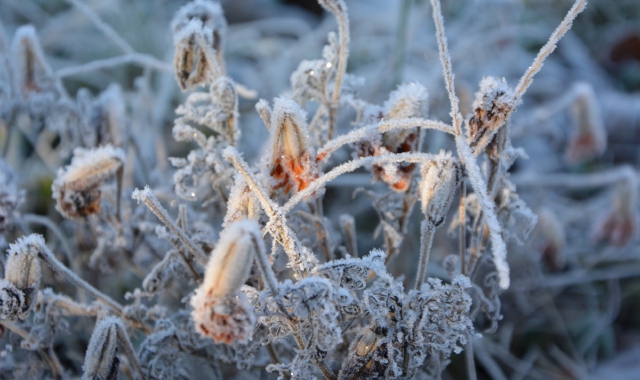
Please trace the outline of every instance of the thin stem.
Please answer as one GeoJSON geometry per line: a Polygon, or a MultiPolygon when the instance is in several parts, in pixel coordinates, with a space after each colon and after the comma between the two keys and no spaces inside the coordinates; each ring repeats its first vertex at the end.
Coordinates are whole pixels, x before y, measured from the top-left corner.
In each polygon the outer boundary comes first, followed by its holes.
{"type": "Polygon", "coordinates": [[[138,359],[132,346],[124,326],[120,324],[116,324],[117,335],[119,339],[124,351],[126,355],[129,359],[134,368],[137,373],[139,379],[141,380],[146,378],[138,359]]]}
{"type": "Polygon", "coordinates": [[[357,236],[356,232],[355,221],[352,215],[348,214],[342,214],[339,219],[340,225],[344,235],[347,252],[353,257],[359,257],[358,249],[357,244],[357,236]]]}
{"type": "Polygon", "coordinates": [[[468,377],[468,380],[477,380],[476,365],[475,367],[474,352],[472,338],[467,332],[467,342],[464,349],[465,353],[465,358],[468,377]]]}
{"type": "Polygon", "coordinates": [[[518,175],[510,177],[511,181],[518,186],[529,187],[561,187],[571,189],[579,189],[598,188],[620,182],[631,176],[639,176],[631,166],[626,165],[605,171],[596,173],[584,174],[557,173],[547,174],[530,174],[518,175]]]}
{"type": "Polygon", "coordinates": [[[110,68],[132,63],[142,66],[166,72],[172,72],[173,68],[168,64],[148,54],[132,53],[109,58],[92,61],[88,63],[76,66],[63,68],[55,72],[54,75],[57,78],[61,78],[83,74],[98,70],[110,68]]]}
{"type": "Polygon", "coordinates": [[[360,141],[376,133],[383,133],[394,130],[401,129],[411,129],[417,127],[427,129],[433,129],[452,134],[455,134],[453,127],[442,122],[438,121],[429,120],[421,118],[405,118],[402,119],[382,121],[377,123],[365,126],[327,142],[318,152],[317,157],[317,161],[326,161],[332,153],[344,145],[360,141]]]}
{"type": "Polygon", "coordinates": [[[416,278],[416,281],[414,287],[415,289],[419,290],[426,278],[426,271],[430,254],[430,252],[436,228],[434,224],[427,219],[425,219],[421,224],[421,243],[420,256],[416,278]]]}
{"type": "MultiPolygon", "coordinates": [[[[258,237],[251,234],[252,241],[254,246],[257,250],[256,261],[263,277],[264,281],[275,300],[278,300],[278,282],[270,262],[267,255],[264,245],[257,241],[258,237]]],[[[277,302],[280,307],[285,314],[288,314],[283,306],[281,306],[280,302],[277,302]]]]}
{"type": "MultiPolygon", "coordinates": [[[[467,274],[466,247],[466,183],[463,175],[460,186],[459,222],[459,250],[461,270],[461,274],[465,275],[467,274]]],[[[464,173],[464,170],[461,171],[464,173]]]]}
{"type": "Polygon", "coordinates": [[[435,155],[424,153],[412,153],[391,154],[380,156],[370,156],[361,158],[344,163],[331,170],[310,183],[308,187],[292,196],[287,203],[280,208],[282,212],[287,213],[293,209],[296,205],[304,199],[310,196],[322,187],[328,182],[343,174],[354,171],[362,166],[389,163],[398,163],[402,162],[415,163],[422,163],[433,159],[435,155]]]}
{"type": "Polygon", "coordinates": [[[543,65],[544,61],[555,49],[558,42],[571,27],[574,19],[586,8],[586,0],[577,0],[567,14],[563,20],[550,37],[547,43],[543,46],[534,60],[520,80],[515,90],[517,98],[520,99],[531,83],[536,73],[539,72],[543,65]]]}
{"type": "Polygon", "coordinates": [[[266,213],[271,218],[275,217],[276,213],[276,207],[268,197],[263,189],[249,172],[246,164],[234,147],[227,147],[223,153],[224,157],[234,166],[245,179],[249,185],[251,189],[258,199],[266,213]]]}
{"type": "Polygon", "coordinates": [[[174,221],[170,217],[167,212],[162,206],[149,187],[147,185],[144,190],[140,190],[136,189],[133,193],[132,197],[137,200],[144,202],[147,206],[184,244],[195,254],[195,258],[204,266],[207,264],[207,257],[200,247],[197,246],[182,229],[178,227],[174,221]]]}
{"type": "Polygon", "coordinates": [[[114,311],[117,315],[122,316],[124,307],[80,278],[74,273],[57,260],[53,253],[44,245],[39,245],[38,250],[40,258],[46,263],[57,273],[74,285],[83,289],[94,298],[105,304],[114,311]]]}
{"type": "Polygon", "coordinates": [[[451,115],[456,135],[461,135],[462,116],[459,111],[459,101],[455,93],[454,76],[452,72],[452,67],[448,50],[447,41],[441,9],[440,0],[431,0],[431,4],[433,9],[433,17],[436,30],[436,35],[438,43],[440,60],[443,67],[443,71],[445,82],[451,105],[451,115]]]}
{"type": "Polygon", "coordinates": [[[89,18],[94,24],[104,35],[124,52],[130,54],[135,52],[133,48],[112,28],[107,24],[101,20],[99,16],[89,7],[85,4],[78,0],[65,0],[77,8],[89,18]]]}

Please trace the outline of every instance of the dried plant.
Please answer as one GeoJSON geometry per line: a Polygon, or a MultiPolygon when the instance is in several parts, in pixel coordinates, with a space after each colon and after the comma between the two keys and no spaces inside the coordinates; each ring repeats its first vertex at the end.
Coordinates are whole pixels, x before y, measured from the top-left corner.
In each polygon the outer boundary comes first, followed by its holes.
{"type": "MultiPolygon", "coordinates": [[[[639,177],[636,168],[625,166],[586,173],[541,174],[538,167],[520,172],[521,158],[531,157],[529,165],[544,165],[545,156],[511,145],[541,133],[530,127],[555,118],[573,122],[564,146],[552,153],[554,161],[576,171],[607,155],[608,141],[597,86],[578,81],[550,105],[536,100],[557,95],[531,85],[542,66],[586,6],[586,0],[577,0],[514,86],[494,76],[467,76],[469,62],[460,62],[462,75],[455,77],[461,48],[448,44],[441,1],[429,1],[436,38],[428,49],[442,66],[420,81],[368,83],[357,75],[363,53],[345,0],[317,0],[335,20],[337,32],[318,29],[328,34],[319,59],[305,60],[292,49],[281,55],[294,63],[266,66],[255,91],[239,83],[253,78],[242,70],[235,44],[265,38],[242,33],[242,25],[229,27],[221,5],[211,0],[195,0],[177,9],[170,26],[174,48],[172,65],[137,50],[93,9],[78,0],[68,0],[70,16],[85,18],[123,55],[53,71],[47,62],[50,46],[32,25],[16,28],[11,45],[0,32],[0,122],[6,143],[0,165],[0,245],[9,243],[0,286],[0,325],[21,339],[21,348],[0,352],[0,378],[11,371],[17,378],[150,379],[230,378],[327,379],[402,379],[487,378],[561,378],[562,370],[583,379],[594,367],[586,361],[599,352],[599,338],[620,312],[620,275],[596,272],[593,282],[605,280],[610,300],[591,333],[578,334],[565,325],[550,288],[581,283],[575,274],[584,274],[610,256],[623,261],[625,249],[637,242],[639,177]],[[564,335],[566,346],[549,351],[510,352],[510,342],[536,330],[518,325],[522,319],[534,324],[537,309],[551,310],[553,328],[564,335]],[[98,95],[69,85],[65,79],[131,64],[143,67],[142,75],[128,84],[110,84],[98,95]],[[594,216],[588,229],[573,227],[585,219],[578,211],[561,210],[560,189],[547,198],[534,190],[540,187],[571,190],[594,216]],[[579,255],[585,230],[605,253],[590,258],[579,255]],[[291,88],[276,94],[267,85],[285,69],[291,88]],[[28,191],[40,186],[51,192],[38,215],[29,204],[40,198],[28,191]],[[36,166],[50,174],[45,186],[30,184],[36,166]],[[164,140],[163,120],[171,118],[173,142],[164,140]],[[480,83],[472,103],[470,78],[480,83]],[[179,89],[186,93],[171,113],[179,89]],[[33,152],[20,153],[20,138],[33,152]],[[590,189],[609,189],[605,197],[590,189]],[[536,97],[523,98],[529,87],[536,97]]],[[[466,21],[491,45],[492,14],[473,2],[452,28],[457,35],[466,21]]],[[[259,24],[284,40],[302,32],[282,21],[259,24]]],[[[405,49],[406,30],[399,28],[397,49],[405,49]]],[[[412,2],[403,0],[400,17],[408,18],[412,2]]],[[[519,59],[529,53],[521,46],[508,51],[519,59]]],[[[395,78],[403,78],[401,60],[394,63],[395,78]]],[[[375,42],[366,48],[388,56],[375,42]]],[[[513,67],[497,66],[511,79],[513,67]]]]}

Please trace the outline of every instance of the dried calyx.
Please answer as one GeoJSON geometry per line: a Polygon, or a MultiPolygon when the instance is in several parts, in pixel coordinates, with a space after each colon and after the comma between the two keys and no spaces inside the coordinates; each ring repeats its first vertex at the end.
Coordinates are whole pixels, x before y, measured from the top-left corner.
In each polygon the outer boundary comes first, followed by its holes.
{"type": "Polygon", "coordinates": [[[51,92],[57,95],[61,92],[54,79],[51,70],[45,61],[43,53],[35,30],[33,26],[29,25],[17,28],[11,48],[15,64],[14,71],[16,88],[20,90],[24,99],[28,99],[32,93],[36,93],[51,92]]]}
{"type": "Polygon", "coordinates": [[[484,77],[480,83],[480,89],[476,94],[476,98],[473,104],[474,114],[468,121],[467,126],[467,142],[477,157],[491,141],[496,133],[505,122],[517,105],[517,98],[515,92],[507,85],[505,80],[499,80],[493,77],[484,77]]]}
{"type": "Polygon", "coordinates": [[[196,291],[190,302],[193,308],[192,316],[198,332],[213,339],[217,342],[231,343],[236,340],[241,341],[247,341],[255,323],[253,308],[239,291],[242,285],[247,281],[253,260],[258,251],[263,248],[258,245],[263,244],[259,226],[256,221],[242,220],[231,224],[223,230],[208,262],[203,283],[196,291]]]}
{"type": "Polygon", "coordinates": [[[217,77],[224,74],[223,45],[227,31],[227,23],[223,15],[222,9],[219,3],[208,1],[195,1],[183,6],[177,13],[172,22],[172,28],[174,35],[174,44],[176,48],[174,59],[174,66],[178,83],[183,91],[198,84],[211,83],[210,75],[217,77]]]}
{"type": "Polygon", "coordinates": [[[274,106],[270,123],[272,149],[269,167],[273,190],[283,188],[285,193],[289,193],[292,189],[296,192],[303,190],[315,179],[319,177],[319,169],[314,157],[313,150],[309,147],[307,134],[306,113],[295,101],[282,97],[274,99],[274,106]]]}
{"type": "Polygon", "coordinates": [[[87,216],[97,213],[100,209],[101,190],[100,186],[103,181],[117,175],[118,185],[116,200],[119,207],[120,189],[124,158],[124,153],[121,149],[108,146],[87,150],[79,148],[74,151],[74,156],[70,165],[58,171],[58,175],[52,186],[52,196],[56,201],[56,208],[63,216],[73,219],[82,219],[87,216]]]}

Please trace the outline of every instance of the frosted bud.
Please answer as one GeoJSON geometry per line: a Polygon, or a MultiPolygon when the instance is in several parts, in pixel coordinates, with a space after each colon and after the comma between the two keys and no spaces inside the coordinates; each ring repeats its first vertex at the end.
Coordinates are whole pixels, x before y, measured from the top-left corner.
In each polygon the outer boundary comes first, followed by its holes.
{"type": "Polygon", "coordinates": [[[355,353],[359,356],[365,356],[371,353],[377,346],[378,336],[371,330],[367,330],[364,334],[360,335],[355,346],[355,353]]]}
{"type": "Polygon", "coordinates": [[[637,236],[638,228],[638,195],[639,183],[638,176],[632,168],[627,167],[624,173],[624,179],[617,186],[612,204],[612,208],[606,218],[599,222],[594,229],[593,236],[595,241],[607,240],[612,244],[619,247],[626,246],[633,238],[637,236]]]}
{"type": "Polygon", "coordinates": [[[562,224],[555,213],[549,209],[543,208],[538,213],[537,235],[539,244],[539,249],[544,263],[550,271],[556,271],[561,270],[564,266],[566,261],[565,254],[565,245],[566,245],[564,228],[562,224]]]}
{"type": "Polygon", "coordinates": [[[428,221],[437,227],[444,222],[448,210],[452,202],[457,187],[461,179],[460,169],[459,166],[453,159],[450,152],[445,153],[442,151],[434,160],[422,165],[420,186],[419,191],[422,211],[428,221]]]}
{"type": "Polygon", "coordinates": [[[59,169],[57,177],[52,186],[52,196],[56,201],[56,208],[63,216],[73,219],[81,219],[86,216],[97,213],[100,208],[100,200],[101,196],[100,185],[103,181],[113,176],[123,169],[124,153],[121,149],[108,145],[88,150],[79,148],[74,150],[74,156],[70,164],[63,169],[59,169]]]}
{"type": "MultiPolygon", "coordinates": [[[[424,117],[428,108],[428,93],[425,87],[420,84],[414,83],[400,85],[397,90],[392,92],[384,106],[386,119],[398,119],[416,117],[424,117]]],[[[384,145],[390,152],[397,153],[403,153],[417,150],[418,139],[417,138],[417,129],[409,129],[395,130],[384,133],[383,138],[384,145]]]]}
{"type": "Polygon", "coordinates": [[[211,86],[210,91],[213,103],[221,110],[218,118],[222,125],[224,130],[228,130],[228,135],[231,141],[232,141],[239,137],[239,129],[236,128],[235,122],[237,111],[237,102],[238,102],[235,84],[233,82],[229,77],[224,76],[217,79],[211,86]]]}
{"type": "Polygon", "coordinates": [[[606,133],[601,115],[599,104],[592,86],[588,83],[584,82],[580,82],[574,85],[574,91],[577,97],[571,107],[571,115],[573,122],[573,130],[564,155],[569,163],[578,163],[601,155],[605,152],[607,143],[606,138],[606,133]]]}
{"type": "Polygon", "coordinates": [[[94,145],[104,145],[111,143],[120,146],[123,142],[123,135],[125,128],[126,118],[125,105],[123,99],[124,95],[120,86],[116,84],[111,84],[98,98],[90,111],[90,124],[96,130],[97,138],[94,145]]]}
{"type": "Polygon", "coordinates": [[[248,338],[255,322],[255,318],[252,307],[238,291],[248,278],[254,255],[259,249],[263,249],[260,227],[257,222],[250,220],[243,220],[231,224],[223,230],[207,265],[203,282],[192,297],[190,303],[193,308],[192,315],[196,328],[201,334],[212,338],[217,342],[231,343],[235,340],[244,341],[248,338]]]}
{"type": "Polygon", "coordinates": [[[386,363],[376,360],[374,353],[383,347],[378,347],[378,342],[381,336],[377,334],[371,329],[367,329],[364,333],[360,334],[354,341],[350,347],[349,351],[349,355],[343,364],[342,369],[337,379],[342,380],[371,379],[384,378],[384,374],[387,367],[386,363]]]}
{"type": "Polygon", "coordinates": [[[10,245],[5,266],[5,279],[13,284],[19,289],[23,290],[27,288],[37,289],[40,283],[41,274],[40,265],[38,257],[38,253],[39,247],[45,244],[44,240],[41,235],[33,234],[26,237],[19,238],[16,243],[10,245]]]}
{"type": "Polygon", "coordinates": [[[23,98],[28,98],[30,93],[35,92],[45,92],[49,91],[58,92],[51,70],[44,60],[44,56],[34,27],[30,25],[20,27],[16,30],[12,44],[11,55],[13,58],[16,87],[21,91],[23,98]]]}
{"type": "Polygon", "coordinates": [[[223,62],[223,45],[227,30],[227,23],[223,15],[222,8],[217,2],[205,1],[198,1],[189,3],[178,10],[172,22],[172,28],[174,35],[174,44],[176,51],[174,58],[174,64],[177,80],[182,90],[198,84],[209,83],[209,70],[213,70],[216,76],[222,74],[223,62]]]}
{"type": "Polygon", "coordinates": [[[275,190],[284,187],[287,193],[292,189],[299,191],[305,189],[309,183],[319,176],[318,167],[313,155],[309,153],[307,131],[306,114],[302,108],[294,101],[283,97],[275,98],[271,120],[272,154],[270,166],[271,170],[270,174],[274,181],[272,186],[275,190]]]}
{"type": "Polygon", "coordinates": [[[480,88],[473,104],[474,114],[468,122],[467,136],[468,142],[474,153],[476,155],[483,151],[486,146],[491,140],[495,134],[515,107],[517,99],[514,90],[508,87],[505,80],[499,80],[493,77],[484,77],[480,83],[480,88]]]}
{"type": "Polygon", "coordinates": [[[255,107],[260,116],[269,131],[271,128],[271,109],[267,101],[263,99],[261,99],[256,103],[255,107]]]}
{"type": "Polygon", "coordinates": [[[253,194],[249,186],[241,175],[237,175],[233,186],[230,192],[226,215],[225,216],[223,226],[225,228],[235,222],[245,219],[258,219],[260,214],[261,209],[259,203],[253,194]]]}
{"type": "Polygon", "coordinates": [[[119,360],[116,355],[117,351],[118,336],[117,332],[119,324],[123,323],[117,318],[112,316],[108,316],[100,321],[96,326],[90,339],[85,358],[83,369],[84,369],[83,380],[109,380],[118,378],[119,366],[119,360]]]}

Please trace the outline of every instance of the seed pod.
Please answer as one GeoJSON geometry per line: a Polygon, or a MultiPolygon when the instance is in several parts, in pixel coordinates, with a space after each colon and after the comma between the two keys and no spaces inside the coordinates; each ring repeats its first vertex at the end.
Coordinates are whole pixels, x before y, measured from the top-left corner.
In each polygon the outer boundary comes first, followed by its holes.
{"type": "Polygon", "coordinates": [[[255,318],[252,307],[238,291],[248,278],[253,259],[258,249],[263,249],[255,244],[263,244],[259,226],[256,221],[246,220],[233,223],[223,230],[214,250],[208,262],[203,283],[196,291],[190,302],[193,308],[192,315],[196,328],[201,334],[212,338],[217,342],[230,343],[235,340],[244,341],[248,338],[255,322],[255,318]]]}
{"type": "Polygon", "coordinates": [[[433,160],[427,163],[422,166],[422,178],[420,182],[420,198],[422,211],[428,221],[437,227],[443,223],[446,217],[447,212],[451,204],[457,187],[461,179],[460,169],[458,164],[452,159],[450,151],[446,153],[442,152],[433,160]]]}
{"type": "Polygon", "coordinates": [[[599,104],[592,86],[588,83],[584,82],[580,82],[574,85],[574,90],[577,95],[575,100],[571,107],[571,114],[573,122],[573,131],[565,152],[565,157],[569,163],[577,163],[602,155],[606,149],[606,133],[601,115],[599,104]]]}
{"type": "Polygon", "coordinates": [[[223,43],[226,37],[227,29],[227,23],[223,15],[222,9],[218,3],[209,1],[196,1],[188,4],[179,9],[172,22],[172,28],[174,35],[174,44],[176,48],[174,59],[174,64],[177,80],[183,91],[195,85],[209,83],[209,71],[213,71],[213,76],[216,77],[224,74],[223,50],[223,43]]]}
{"type": "Polygon", "coordinates": [[[17,318],[24,319],[28,314],[29,309],[28,306],[26,316],[23,311],[25,308],[25,300],[24,293],[18,289],[11,283],[3,279],[0,279],[0,319],[16,320],[17,318]]]}
{"type": "Polygon", "coordinates": [[[230,142],[238,141],[240,129],[236,128],[237,110],[237,105],[238,101],[237,97],[236,88],[233,82],[230,78],[224,76],[219,78],[211,85],[210,92],[213,104],[219,109],[219,113],[216,116],[217,121],[222,124],[222,130],[227,131],[227,135],[230,142]]]}
{"type": "Polygon", "coordinates": [[[562,224],[555,213],[549,209],[543,208],[538,213],[537,233],[540,244],[540,251],[544,263],[550,271],[560,271],[564,266],[566,261],[565,254],[565,232],[562,224]]]}
{"type": "Polygon", "coordinates": [[[124,159],[124,152],[120,149],[109,145],[89,150],[77,148],[74,152],[74,156],[70,165],[58,171],[58,175],[52,186],[52,195],[56,202],[56,209],[64,216],[71,219],[81,219],[99,211],[101,194],[100,187],[101,182],[116,174],[121,177],[124,159]]]}
{"type": "Polygon", "coordinates": [[[119,366],[119,360],[116,355],[118,339],[117,334],[119,319],[115,317],[110,316],[101,320],[96,326],[92,334],[85,356],[83,380],[115,380],[118,378],[119,366]]]}
{"type": "Polygon", "coordinates": [[[16,242],[10,245],[5,266],[5,281],[13,285],[16,289],[22,293],[20,310],[17,316],[21,319],[26,318],[29,314],[30,310],[34,303],[40,283],[41,275],[40,263],[38,257],[39,247],[45,244],[44,240],[41,235],[33,234],[28,236],[19,238],[16,242]]]}
{"type": "MultiPolygon", "coordinates": [[[[338,379],[343,380],[370,379],[384,378],[384,374],[387,367],[382,361],[376,359],[375,354],[380,352],[383,348],[379,343],[380,336],[375,333],[372,329],[368,329],[358,336],[351,345],[349,350],[349,354],[343,365],[340,373],[338,379]]],[[[382,353],[379,357],[385,357],[382,353]]]]}
{"type": "MultiPolygon", "coordinates": [[[[428,93],[425,87],[417,83],[409,83],[399,86],[397,90],[391,93],[389,99],[384,105],[385,111],[385,118],[390,119],[399,119],[415,117],[425,117],[428,109],[428,93]]],[[[400,153],[412,151],[416,151],[418,142],[416,136],[418,130],[414,128],[390,131],[383,134],[383,145],[391,152],[400,153]],[[410,138],[411,135],[415,135],[410,138]]]]}
{"type": "Polygon", "coordinates": [[[318,166],[312,157],[315,156],[308,147],[308,143],[306,119],[306,114],[298,104],[292,100],[281,97],[274,99],[274,106],[271,118],[272,154],[270,165],[270,174],[273,180],[272,189],[284,188],[286,194],[292,189],[300,191],[306,188],[308,184],[319,176],[318,166]]]}
{"type": "Polygon", "coordinates": [[[493,77],[484,77],[480,83],[480,89],[476,94],[476,98],[473,104],[474,114],[468,122],[467,136],[468,142],[475,155],[480,154],[516,106],[516,97],[513,89],[509,88],[504,80],[499,80],[493,77]]]}
{"type": "Polygon", "coordinates": [[[46,62],[34,27],[30,25],[20,27],[16,30],[12,44],[11,53],[14,65],[13,70],[16,88],[20,90],[23,98],[27,99],[31,93],[53,92],[59,95],[59,90],[53,77],[52,72],[46,62]]]}
{"type": "Polygon", "coordinates": [[[638,228],[638,195],[639,181],[635,171],[631,168],[627,168],[624,179],[618,184],[612,204],[612,208],[608,215],[596,225],[593,234],[594,240],[598,242],[604,240],[608,241],[615,246],[620,247],[626,246],[633,238],[637,236],[638,228]]]}

